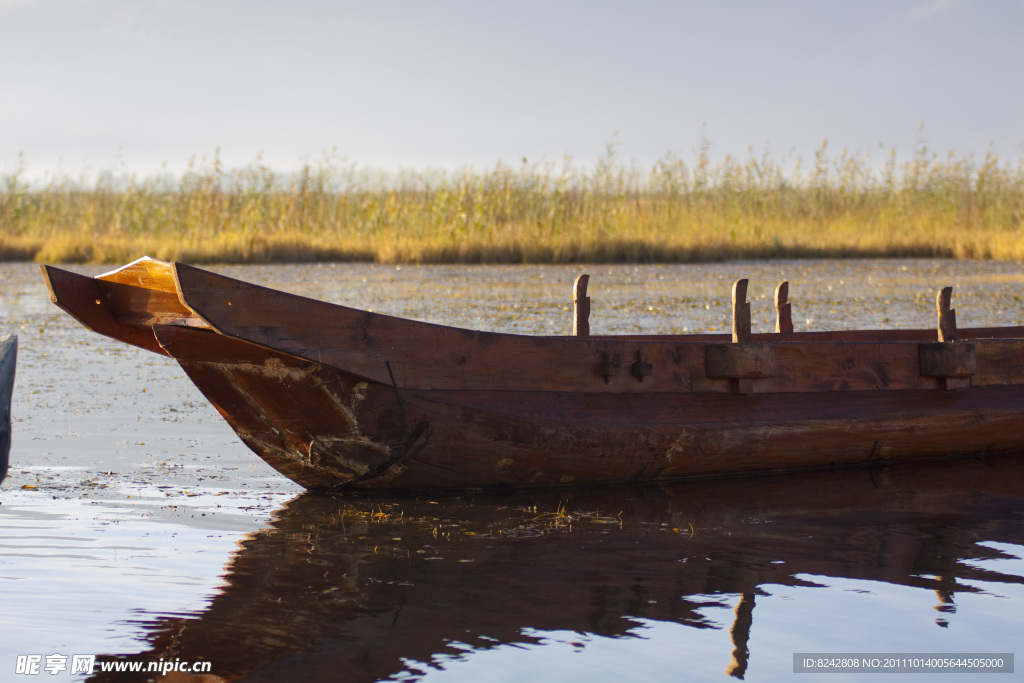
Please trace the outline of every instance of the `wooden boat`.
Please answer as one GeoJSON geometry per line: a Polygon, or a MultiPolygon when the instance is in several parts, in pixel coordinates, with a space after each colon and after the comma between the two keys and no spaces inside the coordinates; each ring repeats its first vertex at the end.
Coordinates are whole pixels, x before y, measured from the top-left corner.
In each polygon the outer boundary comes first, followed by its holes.
{"type": "Polygon", "coordinates": [[[175,359],[246,444],[283,474],[308,488],[450,489],[614,483],[854,465],[1024,451],[1024,327],[957,330],[948,287],[938,293],[938,329],[793,333],[785,282],[776,290],[777,333],[751,334],[745,279],[733,287],[733,335],[590,336],[586,275],[575,281],[573,335],[530,336],[474,331],[403,319],[322,302],[240,281],[187,265],[144,258],[95,279],[43,265],[52,300],[89,329],[175,359]]]}
{"type": "Polygon", "coordinates": [[[5,478],[8,470],[11,439],[11,404],[15,374],[17,347],[17,337],[11,334],[0,337],[0,484],[5,478]]]}

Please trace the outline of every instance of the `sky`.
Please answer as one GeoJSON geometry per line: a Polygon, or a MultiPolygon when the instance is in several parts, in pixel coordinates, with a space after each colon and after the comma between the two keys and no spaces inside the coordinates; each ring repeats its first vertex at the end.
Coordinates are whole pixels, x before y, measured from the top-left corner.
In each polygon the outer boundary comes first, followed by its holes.
{"type": "Polygon", "coordinates": [[[916,143],[937,152],[982,155],[990,149],[1014,164],[1024,156],[1024,6],[1020,0],[734,0],[730,1],[480,0],[279,1],[237,0],[0,0],[0,174],[23,166],[27,173],[69,175],[100,169],[141,174],[180,173],[193,157],[210,160],[217,153],[225,167],[241,167],[257,161],[284,172],[326,157],[372,169],[450,169],[571,158],[580,166],[591,164],[612,145],[619,160],[649,166],[670,152],[688,161],[706,140],[713,156],[811,156],[826,138],[831,152],[847,149],[882,159],[881,146],[908,160],[916,143]]]}

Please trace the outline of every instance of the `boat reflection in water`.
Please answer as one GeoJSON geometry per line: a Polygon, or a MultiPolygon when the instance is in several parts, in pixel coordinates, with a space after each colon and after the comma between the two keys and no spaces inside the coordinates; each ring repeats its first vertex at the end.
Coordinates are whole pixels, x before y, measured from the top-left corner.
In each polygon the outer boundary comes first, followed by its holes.
{"type": "MultiPolygon", "coordinates": [[[[730,629],[733,651],[707,652],[718,670],[742,679],[757,662],[748,658],[748,638],[757,638],[755,602],[767,586],[814,586],[814,577],[849,578],[921,589],[921,609],[942,626],[958,592],[980,592],[997,583],[1023,583],[1024,579],[983,568],[984,560],[1010,556],[992,545],[1024,543],[1024,463],[1017,457],[689,483],[653,488],[627,488],[417,498],[350,497],[304,494],[281,508],[271,526],[246,538],[226,569],[226,585],[198,618],[166,617],[144,624],[151,651],[123,659],[211,661],[211,675],[192,678],[174,672],[163,680],[344,680],[413,679],[428,666],[501,645],[537,643],[537,632],[567,631],[589,636],[625,637],[641,623],[670,622],[701,628],[730,629]],[[717,594],[720,607],[737,601],[732,624],[711,620],[704,612],[717,594]]],[[[98,674],[94,680],[119,680],[116,674],[98,674]]]]}

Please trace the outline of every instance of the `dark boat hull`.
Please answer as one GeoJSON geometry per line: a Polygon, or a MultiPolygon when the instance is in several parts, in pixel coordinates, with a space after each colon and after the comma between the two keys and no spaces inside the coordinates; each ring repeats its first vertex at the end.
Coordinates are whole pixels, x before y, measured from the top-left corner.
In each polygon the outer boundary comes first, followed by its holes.
{"type": "Polygon", "coordinates": [[[956,392],[885,392],[873,395],[854,391],[828,402],[815,393],[763,394],[753,396],[681,394],[586,395],[554,392],[535,394],[398,390],[331,368],[218,337],[218,343],[249,349],[210,360],[213,344],[195,340],[207,359],[189,358],[181,351],[181,336],[207,336],[213,333],[175,328],[157,332],[161,340],[179,339],[169,347],[187,374],[251,448],[287,476],[307,487],[448,488],[543,486],[632,482],[844,466],[1024,450],[1024,432],[1017,406],[1024,402],[1024,388],[1015,386],[956,392]]]}
{"type": "Polygon", "coordinates": [[[248,446],[286,476],[309,488],[451,489],[621,483],[831,467],[1024,451],[1024,336],[1016,327],[976,332],[970,346],[973,375],[949,383],[925,370],[928,331],[834,333],[840,341],[817,335],[763,335],[747,346],[725,344],[721,337],[526,337],[475,332],[380,316],[262,288],[176,264],[138,262],[106,282],[47,268],[53,299],[90,328],[173,357],[248,446]],[[749,393],[737,392],[735,378],[715,376],[713,355],[721,349],[771,358],[771,367],[756,370],[749,393]]]}

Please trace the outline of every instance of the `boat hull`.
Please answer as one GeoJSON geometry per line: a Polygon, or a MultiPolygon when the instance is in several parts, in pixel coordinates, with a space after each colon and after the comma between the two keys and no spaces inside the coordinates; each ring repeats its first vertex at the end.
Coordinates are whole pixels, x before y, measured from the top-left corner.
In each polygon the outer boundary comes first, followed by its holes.
{"type": "Polygon", "coordinates": [[[451,489],[554,486],[638,482],[809,469],[1024,451],[1024,331],[1017,328],[976,329],[955,345],[936,345],[927,330],[757,335],[751,344],[729,344],[725,337],[528,337],[469,331],[398,319],[298,297],[185,266],[146,259],[95,279],[44,267],[53,300],[92,330],[173,357],[246,444],[285,476],[308,488],[451,489]]]}
{"type": "Polygon", "coordinates": [[[246,444],[283,474],[309,488],[451,489],[621,483],[857,465],[1022,451],[1024,440],[1019,406],[1024,404],[1024,388],[1015,385],[946,392],[850,392],[830,394],[830,401],[815,393],[701,395],[690,393],[608,394],[430,391],[399,390],[349,373],[205,331],[166,326],[155,335],[246,444]]]}

